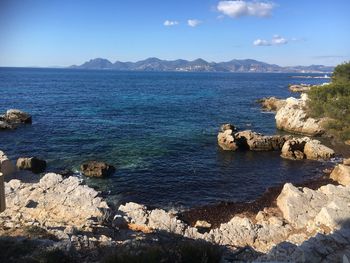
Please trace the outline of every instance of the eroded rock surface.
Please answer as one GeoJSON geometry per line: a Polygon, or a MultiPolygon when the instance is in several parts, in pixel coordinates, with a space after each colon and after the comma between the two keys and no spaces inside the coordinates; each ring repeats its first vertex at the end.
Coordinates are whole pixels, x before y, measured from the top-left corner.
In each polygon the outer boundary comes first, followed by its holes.
{"type": "Polygon", "coordinates": [[[330,178],[336,181],[341,184],[346,186],[350,186],[350,166],[342,164],[338,164],[331,173],[330,178]]]}
{"type": "Polygon", "coordinates": [[[286,141],[283,146],[281,152],[281,157],[288,159],[297,160],[303,159],[320,160],[328,160],[335,156],[335,152],[327,146],[322,145],[320,141],[311,139],[308,137],[301,138],[293,138],[286,141]]]}
{"type": "Polygon", "coordinates": [[[271,151],[280,150],[285,142],[291,136],[282,136],[278,135],[268,136],[248,130],[237,132],[229,128],[225,129],[221,129],[218,135],[218,143],[220,147],[224,150],[230,150],[234,151],[240,149],[240,150],[263,151],[271,151]]]}
{"type": "Polygon", "coordinates": [[[34,173],[41,173],[45,171],[46,167],[46,161],[44,160],[39,159],[35,157],[30,157],[28,158],[19,158],[16,163],[17,168],[21,170],[29,170],[33,172],[34,173]]]}
{"type": "Polygon", "coordinates": [[[269,98],[264,98],[258,101],[261,105],[264,110],[269,111],[277,111],[284,106],[285,106],[286,102],[287,101],[283,99],[279,99],[275,97],[267,97],[269,98]]]}
{"type": "Polygon", "coordinates": [[[322,127],[323,120],[309,117],[305,111],[307,98],[306,94],[300,98],[302,99],[298,99],[291,97],[286,100],[286,104],[278,110],[275,117],[276,121],[276,125],[278,129],[288,131],[294,133],[304,134],[306,135],[315,136],[322,135],[326,130],[322,127]]]}
{"type": "Polygon", "coordinates": [[[86,176],[93,177],[105,177],[111,175],[115,172],[115,167],[104,162],[92,161],[88,161],[84,163],[83,163],[80,168],[82,173],[86,176]]]}

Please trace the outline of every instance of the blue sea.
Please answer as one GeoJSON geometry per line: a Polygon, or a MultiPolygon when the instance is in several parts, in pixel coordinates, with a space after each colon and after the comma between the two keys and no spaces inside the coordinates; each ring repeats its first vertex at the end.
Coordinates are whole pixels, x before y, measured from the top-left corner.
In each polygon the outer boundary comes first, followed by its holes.
{"type": "Polygon", "coordinates": [[[294,95],[288,91],[288,83],[323,83],[325,79],[306,79],[290,78],[291,74],[266,74],[159,72],[131,72],[55,69],[0,68],[0,114],[13,107],[23,110],[33,115],[33,124],[23,126],[13,131],[1,131],[0,149],[13,159],[25,156],[36,156],[48,162],[47,172],[68,169],[78,172],[80,164],[87,160],[102,160],[114,165],[117,169],[114,175],[105,179],[86,178],[86,183],[108,194],[110,202],[115,204],[131,201],[164,208],[175,207],[187,208],[224,201],[248,201],[257,198],[269,187],[286,182],[300,182],[321,174],[324,164],[316,161],[293,161],[282,159],[277,152],[225,152],[218,147],[216,138],[220,124],[232,123],[241,130],[249,129],[266,134],[276,134],[274,114],[261,111],[255,100],[272,95],[283,98],[294,95]]]}

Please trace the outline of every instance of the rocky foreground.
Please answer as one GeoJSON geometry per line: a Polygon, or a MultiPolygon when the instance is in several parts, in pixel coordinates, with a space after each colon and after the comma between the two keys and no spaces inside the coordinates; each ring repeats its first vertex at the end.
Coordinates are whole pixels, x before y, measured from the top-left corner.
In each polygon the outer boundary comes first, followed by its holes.
{"type": "Polygon", "coordinates": [[[202,220],[197,222],[196,227],[181,220],[177,211],[167,211],[160,209],[149,209],[144,205],[133,203],[127,203],[115,209],[110,207],[97,191],[85,185],[82,179],[75,177],[63,178],[60,174],[48,173],[36,183],[27,183],[14,179],[5,184],[7,207],[0,215],[0,240],[5,240],[11,237],[22,242],[25,229],[40,229],[47,234],[36,239],[38,248],[27,257],[32,257],[41,251],[59,250],[65,252],[74,251],[81,262],[100,261],[98,251],[109,249],[117,250],[126,246],[132,248],[135,242],[150,246],[164,241],[164,234],[169,243],[182,238],[193,240],[201,240],[209,244],[216,244],[223,249],[226,262],[239,259],[240,255],[257,261],[330,262],[339,262],[345,254],[350,259],[350,168],[348,160],[335,168],[331,175],[340,185],[325,185],[315,190],[308,188],[298,188],[289,183],[285,184],[275,203],[263,209],[253,216],[236,215],[226,222],[215,228],[211,228],[211,224],[202,220]]]}

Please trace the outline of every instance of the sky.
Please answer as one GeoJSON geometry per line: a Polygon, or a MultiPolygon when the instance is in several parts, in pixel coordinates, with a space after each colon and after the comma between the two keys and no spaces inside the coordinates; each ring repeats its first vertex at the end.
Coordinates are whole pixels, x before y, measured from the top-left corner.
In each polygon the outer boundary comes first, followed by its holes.
{"type": "Polygon", "coordinates": [[[66,66],[82,63],[93,58],[101,57],[113,61],[136,61],[152,57],[169,60],[178,59],[192,60],[198,58],[217,62],[248,58],[285,66],[320,64],[332,66],[350,60],[350,0],[274,0],[270,1],[254,0],[250,1],[190,0],[113,0],[59,0],[0,0],[0,66],[37,66],[41,67],[66,66]]]}

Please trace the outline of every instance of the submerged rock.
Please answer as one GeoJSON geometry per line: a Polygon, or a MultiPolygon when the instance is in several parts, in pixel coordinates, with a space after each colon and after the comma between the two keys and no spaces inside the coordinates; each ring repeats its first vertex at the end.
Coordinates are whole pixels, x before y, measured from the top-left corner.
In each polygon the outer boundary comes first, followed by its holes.
{"type": "Polygon", "coordinates": [[[80,166],[81,171],[85,176],[94,177],[105,177],[111,175],[115,172],[115,167],[104,162],[92,161],[87,161],[80,166]]]}
{"type": "Polygon", "coordinates": [[[17,109],[8,109],[4,117],[6,121],[10,123],[24,123],[31,124],[32,122],[32,118],[29,114],[17,109]]]}
{"type": "Polygon", "coordinates": [[[286,104],[286,100],[282,99],[279,99],[275,97],[267,97],[269,98],[264,98],[257,101],[262,105],[262,107],[263,109],[269,111],[277,111],[281,108],[286,104]]]}
{"type": "Polygon", "coordinates": [[[286,100],[286,104],[278,110],[275,117],[276,121],[276,125],[278,129],[288,131],[293,133],[306,134],[304,135],[316,136],[321,135],[326,131],[322,126],[322,122],[325,120],[319,119],[315,119],[308,116],[305,110],[306,104],[307,96],[302,96],[302,98],[298,99],[291,97],[286,100]]]}
{"type": "Polygon", "coordinates": [[[40,173],[45,171],[46,167],[46,161],[39,159],[35,157],[31,157],[29,158],[19,158],[17,161],[16,165],[18,169],[23,170],[29,170],[33,172],[34,173],[40,173]]]}

